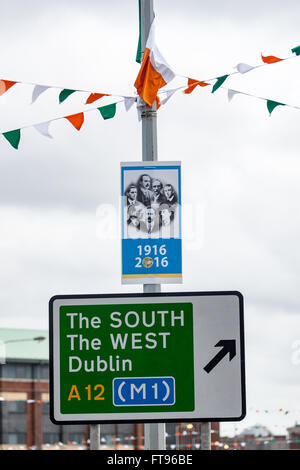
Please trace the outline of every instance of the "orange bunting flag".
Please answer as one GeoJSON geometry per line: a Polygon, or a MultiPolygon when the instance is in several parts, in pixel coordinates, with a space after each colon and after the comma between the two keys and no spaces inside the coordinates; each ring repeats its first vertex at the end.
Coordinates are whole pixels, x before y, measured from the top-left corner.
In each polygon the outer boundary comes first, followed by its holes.
{"type": "Polygon", "coordinates": [[[79,131],[80,130],[84,121],[84,113],[80,113],[64,117],[79,131]]]}
{"type": "Polygon", "coordinates": [[[163,87],[175,77],[175,75],[158,49],[155,43],[154,34],[154,20],[151,26],[144,53],[142,64],[134,85],[139,95],[146,103],[150,108],[156,100],[158,90],[163,87]]]}
{"type": "Polygon", "coordinates": [[[91,93],[87,99],[85,104],[90,104],[98,100],[104,96],[111,96],[110,94],[98,93],[91,93]]]}
{"type": "Polygon", "coordinates": [[[0,96],[4,94],[7,90],[17,83],[18,82],[13,81],[3,80],[0,79],[0,96]]]}
{"type": "Polygon", "coordinates": [[[210,84],[203,81],[200,81],[189,78],[188,79],[188,88],[184,90],[185,95],[186,94],[190,94],[196,87],[197,86],[204,87],[209,85],[210,84]]]}
{"type": "Polygon", "coordinates": [[[270,64],[278,62],[283,60],[283,59],[275,57],[276,56],[264,56],[261,54],[262,59],[264,63],[270,64]]]}

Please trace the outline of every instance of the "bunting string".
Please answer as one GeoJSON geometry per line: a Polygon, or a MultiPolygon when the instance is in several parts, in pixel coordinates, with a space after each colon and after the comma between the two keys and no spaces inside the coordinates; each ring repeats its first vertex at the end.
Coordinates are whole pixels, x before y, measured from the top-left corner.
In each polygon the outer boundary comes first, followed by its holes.
{"type": "MultiPolygon", "coordinates": [[[[115,116],[117,103],[124,101],[126,112],[130,109],[135,101],[137,106],[138,118],[141,121],[141,111],[144,101],[136,94],[133,96],[128,96],[77,89],[72,89],[26,82],[18,82],[4,79],[0,81],[0,96],[4,94],[16,84],[30,85],[34,86],[32,94],[32,105],[47,90],[50,88],[60,89],[58,100],[60,104],[66,101],[70,96],[76,92],[90,93],[84,104],[91,104],[106,96],[114,96],[123,98],[116,102],[102,107],[92,108],[71,115],[54,118],[49,120],[21,127],[18,129],[2,132],[5,139],[10,143],[13,148],[18,149],[21,137],[21,130],[29,127],[33,127],[42,135],[49,138],[54,138],[48,130],[51,122],[61,119],[66,119],[78,131],[82,128],[84,121],[84,113],[90,111],[97,109],[104,120],[110,119],[115,116]]],[[[266,101],[267,108],[270,116],[276,107],[283,106],[300,110],[299,106],[292,105],[227,87],[224,86],[225,81],[231,76],[238,73],[244,74],[261,67],[292,59],[300,55],[300,45],[290,50],[296,55],[280,58],[273,55],[265,56],[261,53],[262,64],[253,66],[245,63],[238,63],[233,72],[220,76],[203,80],[198,80],[182,75],[175,74],[169,69],[169,76],[171,80],[173,76],[184,78],[188,84],[173,89],[161,90],[156,94],[156,108],[166,104],[175,94],[177,91],[182,90],[184,94],[190,94],[198,87],[211,87],[211,93],[215,93],[220,88],[226,89],[229,103],[235,95],[243,95],[266,101]]],[[[143,84],[139,82],[139,87],[143,88],[143,84]]]]}
{"type": "MultiPolygon", "coordinates": [[[[141,121],[141,112],[142,100],[138,97],[125,97],[123,99],[105,106],[92,108],[67,116],[61,116],[45,121],[20,127],[20,128],[4,132],[2,134],[6,140],[10,143],[13,148],[18,149],[21,137],[21,130],[28,128],[33,127],[41,134],[49,138],[53,138],[49,131],[49,127],[51,123],[57,120],[66,119],[71,123],[76,130],[80,130],[84,122],[84,113],[98,109],[104,120],[113,118],[116,113],[116,105],[121,102],[124,102],[126,111],[128,111],[136,101],[137,103],[138,117],[141,121]]],[[[214,86],[212,92],[215,92],[219,88],[227,90],[229,103],[235,95],[243,95],[265,101],[270,115],[277,106],[283,106],[299,110],[300,107],[293,105],[276,101],[269,98],[259,96],[238,90],[222,86],[227,76],[221,76],[214,86]]],[[[203,81],[198,81],[190,78],[188,82],[188,87],[182,86],[173,89],[160,91],[159,96],[164,95],[164,99],[157,98],[157,109],[162,105],[164,105],[174,96],[177,91],[183,90],[183,93],[188,94],[192,92],[198,85],[202,87],[211,85],[203,81]]]]}
{"type": "MultiPolygon", "coordinates": [[[[104,96],[113,96],[125,98],[126,96],[117,94],[98,92],[81,89],[67,89],[69,88],[50,85],[38,84],[32,82],[14,81],[4,79],[0,79],[0,96],[2,95],[12,87],[17,84],[28,85],[34,86],[32,94],[32,104],[37,100],[40,95],[49,89],[57,89],[61,90],[59,94],[59,103],[63,102],[72,94],[76,92],[85,93],[90,93],[85,104],[90,104],[104,96]]],[[[255,69],[295,58],[300,55],[300,46],[290,49],[296,55],[289,56],[284,58],[280,58],[272,55],[269,56],[265,56],[261,53],[262,64],[256,65],[254,66],[243,63],[238,63],[234,68],[237,70],[222,76],[210,78],[201,81],[195,80],[185,75],[175,74],[176,76],[188,79],[188,88],[186,93],[191,93],[197,85],[202,86],[207,86],[209,82],[216,80],[214,87],[212,92],[216,91],[227,78],[235,74],[244,74],[255,69]]]]}
{"type": "MultiPolygon", "coordinates": [[[[237,441],[225,439],[211,443],[211,450],[236,450],[238,448],[247,450],[247,446],[251,446],[251,449],[255,448],[260,449],[262,445],[266,449],[275,445],[274,449],[285,450],[292,444],[297,444],[297,447],[293,447],[293,449],[299,449],[300,439],[275,439],[257,438],[252,440],[242,441],[237,441]]],[[[73,448],[77,450],[86,450],[89,446],[89,440],[83,440],[80,442],[70,440],[66,442],[55,442],[53,445],[48,442],[42,444],[45,450],[63,450],[73,448]]],[[[134,450],[134,439],[130,439],[128,440],[122,440],[115,442],[108,441],[106,442],[101,442],[100,447],[101,450],[120,450],[121,447],[123,449],[134,450]]],[[[201,450],[201,443],[172,444],[166,443],[166,450],[201,450]]],[[[28,447],[24,444],[5,445],[1,444],[0,448],[8,450],[23,450],[27,449],[36,450],[37,448],[35,445],[28,447]]],[[[143,444],[141,448],[145,448],[143,444]]]]}
{"type": "MultiPolygon", "coordinates": [[[[28,85],[34,86],[32,94],[32,104],[37,100],[40,95],[49,89],[57,89],[61,90],[59,96],[59,103],[63,102],[72,94],[76,92],[85,93],[89,93],[89,96],[86,101],[87,105],[105,96],[109,96],[124,97],[124,95],[91,91],[92,90],[78,89],[71,89],[64,87],[50,85],[38,84],[32,82],[14,81],[4,79],[0,79],[0,96],[2,95],[12,87],[17,84],[28,85]]],[[[197,83],[199,84],[216,80],[217,82],[224,80],[233,75],[238,73],[243,74],[247,73],[252,70],[272,64],[288,60],[293,59],[300,55],[300,45],[290,50],[296,55],[289,56],[284,58],[279,58],[273,55],[265,56],[261,53],[261,57],[263,64],[256,65],[254,66],[243,63],[238,63],[234,68],[237,70],[220,77],[213,77],[197,83]]],[[[176,76],[185,78],[191,80],[188,76],[176,74],[176,76]]],[[[205,86],[204,84],[199,86],[205,86]]],[[[194,91],[192,90],[188,92],[194,91]]]]}
{"type": "MultiPolygon", "coordinates": [[[[238,90],[222,86],[225,80],[223,75],[223,77],[218,77],[221,79],[218,83],[218,88],[222,89],[227,90],[229,103],[236,94],[243,95],[262,100],[266,102],[269,112],[270,116],[276,107],[280,105],[299,110],[300,106],[293,105],[276,101],[269,98],[263,97],[245,92],[238,90]]],[[[162,105],[166,103],[177,91],[182,90],[184,94],[190,94],[198,85],[201,87],[208,86],[212,85],[202,81],[198,81],[193,79],[189,79],[188,86],[181,86],[175,89],[162,91],[159,93],[170,94],[167,98],[160,101],[162,105]]],[[[213,93],[216,89],[212,91],[213,93]]]]}
{"type": "Polygon", "coordinates": [[[50,85],[38,84],[31,82],[17,81],[13,81],[4,79],[0,79],[0,96],[1,96],[16,84],[33,86],[32,97],[31,104],[35,103],[42,94],[49,89],[55,89],[60,90],[59,96],[58,98],[59,104],[63,103],[69,96],[76,92],[81,93],[88,93],[89,95],[85,103],[86,104],[90,104],[100,99],[105,96],[113,96],[117,97],[126,98],[128,95],[123,95],[112,93],[97,92],[89,90],[81,89],[69,89],[69,88],[50,85]]]}
{"type": "MultiPolygon", "coordinates": [[[[292,444],[300,444],[300,438],[279,437],[273,434],[269,435],[252,437],[244,438],[242,433],[231,438],[220,435],[220,430],[216,429],[211,429],[211,441],[212,449],[217,448],[227,450],[231,448],[244,447],[248,445],[253,446],[270,445],[275,444],[280,447],[292,444]]],[[[190,449],[201,450],[201,443],[197,442],[199,438],[199,432],[196,428],[184,429],[177,427],[174,432],[166,432],[166,449],[190,449]],[[175,440],[176,444],[170,442],[175,440]]],[[[137,439],[143,445],[144,439],[143,435],[136,436],[131,434],[122,434],[121,431],[119,435],[101,436],[101,446],[103,449],[112,447],[117,448],[120,446],[133,448],[137,439]]],[[[258,409],[252,406],[250,411],[263,414],[270,414],[289,415],[293,413],[300,413],[300,409],[295,410],[282,408],[264,409],[258,409]]],[[[49,401],[45,401],[38,399],[21,399],[19,400],[0,397],[0,401],[5,402],[21,402],[29,404],[50,405],[49,401]]],[[[51,446],[60,447],[74,445],[89,445],[89,440],[84,439],[79,441],[56,442],[52,444],[45,442],[44,446],[51,446]]],[[[256,425],[252,428],[258,432],[261,428],[267,429],[260,425],[256,425]]],[[[282,429],[283,424],[273,424],[272,426],[282,429]]]]}
{"type": "MultiPolygon", "coordinates": [[[[267,408],[256,408],[255,406],[251,406],[248,410],[248,415],[249,413],[262,414],[272,414],[272,415],[276,414],[283,415],[300,414],[300,408],[289,408],[289,409],[281,407],[271,408],[265,409],[267,408]]],[[[14,399],[6,398],[2,396],[0,396],[0,401],[5,402],[20,402],[33,403],[37,402],[40,403],[44,403],[48,405],[50,405],[50,401],[30,399],[23,400],[25,399],[20,399],[16,400],[14,397],[14,399]]],[[[29,391],[33,392],[37,390],[33,388],[29,391]]],[[[214,433],[219,431],[214,430],[210,432],[214,433]]]]}
{"type": "Polygon", "coordinates": [[[237,74],[245,74],[252,70],[267,66],[275,63],[282,62],[287,60],[294,59],[300,55],[300,46],[291,49],[296,55],[285,57],[287,58],[279,58],[273,55],[265,56],[261,53],[261,58],[264,63],[254,66],[252,66],[245,63],[238,63],[234,68],[237,70],[232,72],[225,75],[206,79],[201,81],[195,80],[185,75],[181,75],[177,74],[177,76],[188,79],[188,88],[186,93],[191,93],[197,85],[201,86],[205,86],[210,85],[206,82],[216,81],[212,92],[216,91],[228,77],[237,74]]]}
{"type": "Polygon", "coordinates": [[[67,119],[73,126],[76,130],[80,130],[84,122],[84,114],[88,112],[98,110],[104,120],[110,119],[114,117],[116,113],[116,107],[118,103],[124,102],[126,111],[128,111],[135,102],[136,98],[127,97],[127,98],[118,101],[101,107],[95,107],[70,115],[57,117],[50,120],[24,126],[20,127],[20,128],[4,132],[1,133],[5,138],[12,146],[13,148],[18,149],[20,141],[21,135],[21,130],[32,127],[36,129],[39,133],[50,138],[54,137],[49,133],[49,127],[52,122],[63,119],[67,119]]]}

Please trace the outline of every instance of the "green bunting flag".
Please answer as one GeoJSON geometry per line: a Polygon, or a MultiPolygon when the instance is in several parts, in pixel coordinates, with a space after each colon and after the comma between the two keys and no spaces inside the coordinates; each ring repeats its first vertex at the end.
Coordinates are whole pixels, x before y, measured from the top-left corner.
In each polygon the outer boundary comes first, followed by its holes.
{"type": "Polygon", "coordinates": [[[109,119],[114,117],[116,112],[116,103],[113,103],[99,108],[97,108],[100,112],[104,120],[109,119]]]}
{"type": "Polygon", "coordinates": [[[277,106],[282,105],[280,106],[285,106],[285,104],[278,102],[270,100],[267,100],[267,107],[270,114],[270,116],[272,112],[277,106]]]}
{"type": "Polygon", "coordinates": [[[300,56],[300,46],[296,46],[298,47],[294,47],[293,49],[290,50],[298,56],[299,54],[300,56]]]}
{"type": "Polygon", "coordinates": [[[20,129],[17,129],[15,130],[3,133],[3,135],[10,144],[16,149],[18,149],[20,138],[21,132],[20,134],[20,129]]]}
{"type": "Polygon", "coordinates": [[[223,84],[228,77],[229,76],[228,74],[217,78],[217,80],[213,87],[212,92],[213,93],[223,84]]]}
{"type": "Polygon", "coordinates": [[[67,99],[70,95],[76,91],[77,90],[64,89],[60,92],[59,97],[59,103],[61,103],[67,99]]]}

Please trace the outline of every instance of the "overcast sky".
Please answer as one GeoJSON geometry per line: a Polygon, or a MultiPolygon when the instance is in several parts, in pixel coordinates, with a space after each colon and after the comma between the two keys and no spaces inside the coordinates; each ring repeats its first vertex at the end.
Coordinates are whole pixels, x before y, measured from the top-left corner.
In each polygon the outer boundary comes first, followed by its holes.
{"type": "MultiPolygon", "coordinates": [[[[237,94],[229,104],[226,90],[220,88],[215,94],[207,87],[196,89],[190,96],[178,92],[158,112],[158,154],[160,160],[182,162],[182,191],[184,218],[183,267],[184,282],[181,286],[163,285],[163,291],[239,290],[245,297],[246,368],[248,415],[240,424],[223,424],[222,432],[232,432],[257,423],[264,424],[277,434],[300,419],[299,387],[300,369],[299,293],[300,185],[300,144],[299,140],[300,110],[289,107],[277,107],[269,118],[265,100],[237,94]]],[[[49,127],[54,139],[44,137],[31,127],[23,130],[19,151],[14,150],[0,135],[0,260],[0,297],[1,327],[48,328],[48,299],[56,294],[142,292],[142,286],[123,287],[120,282],[121,259],[119,233],[120,161],[141,161],[141,128],[134,106],[127,114],[121,102],[114,119],[103,121],[98,111],[89,111],[79,133],[65,120],[57,120],[49,127]]],[[[138,0],[116,1],[87,0],[81,1],[2,0],[0,23],[0,78],[10,80],[122,95],[134,95],[133,85],[140,66],[135,61],[138,34],[138,0]]],[[[158,46],[177,74],[203,80],[233,72],[240,61],[254,66],[262,64],[261,54],[285,58],[292,55],[291,48],[300,45],[299,25],[300,5],[298,0],[225,1],[201,2],[194,0],[157,1],[155,5],[158,46]]],[[[88,93],[73,93],[65,103],[58,105],[58,89],[49,89],[31,106],[32,85],[17,84],[0,98],[0,132],[82,111],[88,93]]],[[[246,93],[300,107],[300,56],[241,75],[237,74],[229,78],[223,85],[246,93]]],[[[168,87],[173,88],[186,82],[178,76],[168,87]]],[[[99,105],[117,101],[118,97],[102,98],[99,105]]]]}

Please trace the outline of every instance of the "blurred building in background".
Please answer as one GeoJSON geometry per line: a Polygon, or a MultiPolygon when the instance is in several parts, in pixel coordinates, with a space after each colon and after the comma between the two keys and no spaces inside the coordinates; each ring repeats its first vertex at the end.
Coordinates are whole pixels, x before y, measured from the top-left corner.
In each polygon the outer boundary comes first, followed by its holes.
{"type": "MultiPolygon", "coordinates": [[[[0,363],[0,448],[4,449],[13,448],[42,449],[57,448],[78,448],[87,449],[89,442],[89,426],[84,424],[80,425],[56,425],[51,422],[49,416],[49,344],[47,331],[16,329],[0,329],[1,358],[0,363]]],[[[101,425],[101,440],[104,448],[123,448],[127,449],[142,448],[143,444],[142,438],[143,426],[136,424],[101,425]]]]}
{"type": "MultiPolygon", "coordinates": [[[[89,449],[89,425],[56,425],[51,422],[49,416],[49,350],[48,331],[42,330],[12,329],[0,328],[0,449],[89,449]]],[[[300,425],[296,423],[293,427],[287,428],[287,435],[273,435],[266,427],[258,425],[246,429],[241,433],[233,437],[220,436],[220,430],[219,423],[211,423],[211,450],[289,450],[300,449],[300,425]]],[[[140,423],[130,424],[101,424],[101,449],[144,449],[144,425],[140,423]]],[[[195,450],[201,450],[201,444],[200,423],[166,423],[166,449],[195,450]]]]}
{"type": "Polygon", "coordinates": [[[240,433],[233,437],[227,437],[223,436],[218,443],[218,450],[291,450],[295,444],[295,441],[290,439],[288,435],[274,435],[267,427],[260,425],[256,425],[245,429],[240,433]]]}
{"type": "MultiPolygon", "coordinates": [[[[51,422],[49,416],[49,350],[48,331],[42,330],[12,329],[0,328],[0,449],[84,449],[89,449],[89,425],[56,425],[51,422]]],[[[106,449],[144,449],[144,425],[140,423],[134,424],[101,424],[101,448],[106,449]]],[[[196,450],[201,448],[200,431],[200,423],[166,423],[166,449],[179,449],[196,450]]],[[[212,423],[212,448],[215,448],[214,442],[219,438],[219,423],[212,423]]]]}
{"type": "Polygon", "coordinates": [[[299,424],[295,424],[295,426],[288,428],[287,429],[288,434],[289,448],[292,450],[300,450],[300,426],[299,424]]]}

